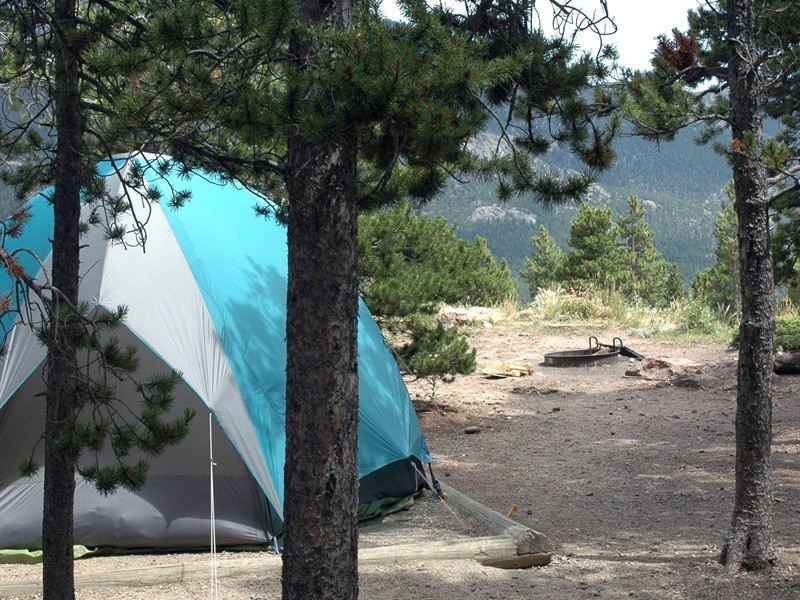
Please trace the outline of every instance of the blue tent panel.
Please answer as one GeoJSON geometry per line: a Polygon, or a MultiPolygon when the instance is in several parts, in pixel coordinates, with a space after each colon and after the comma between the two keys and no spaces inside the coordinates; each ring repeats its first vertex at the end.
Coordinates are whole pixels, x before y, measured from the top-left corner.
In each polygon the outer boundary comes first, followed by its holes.
{"type": "MultiPolygon", "coordinates": [[[[187,178],[173,174],[164,179],[153,171],[150,183],[163,191],[191,189],[191,200],[180,209],[166,211],[167,217],[194,274],[221,339],[254,422],[276,486],[282,498],[285,437],[286,302],[288,269],[286,228],[276,220],[257,216],[253,207],[266,202],[263,198],[232,183],[222,183],[210,176],[194,174],[187,178]]],[[[360,387],[359,468],[362,477],[392,462],[412,456],[426,463],[431,460],[404,382],[379,329],[362,300],[359,311],[359,365],[360,387]]]]}

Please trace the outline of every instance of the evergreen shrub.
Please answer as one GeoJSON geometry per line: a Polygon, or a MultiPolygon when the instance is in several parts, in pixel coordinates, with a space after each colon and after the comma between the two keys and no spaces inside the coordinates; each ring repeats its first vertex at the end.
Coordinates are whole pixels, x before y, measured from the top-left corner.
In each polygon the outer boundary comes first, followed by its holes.
{"type": "Polygon", "coordinates": [[[442,303],[457,306],[494,306],[516,302],[517,285],[505,261],[497,262],[484,240],[478,237],[473,244],[457,238],[455,226],[449,224],[442,218],[431,218],[421,214],[408,204],[402,203],[392,208],[365,213],[359,219],[359,277],[361,294],[377,321],[389,335],[406,341],[399,349],[401,367],[420,377],[472,372],[475,367],[474,351],[470,349],[463,330],[441,326],[436,316],[442,303]]]}
{"type": "Polygon", "coordinates": [[[398,348],[397,352],[402,364],[408,371],[421,378],[433,378],[449,374],[470,373],[476,368],[476,350],[470,347],[465,335],[457,328],[444,326],[435,316],[425,315],[417,315],[407,321],[407,326],[410,340],[398,348]]]}

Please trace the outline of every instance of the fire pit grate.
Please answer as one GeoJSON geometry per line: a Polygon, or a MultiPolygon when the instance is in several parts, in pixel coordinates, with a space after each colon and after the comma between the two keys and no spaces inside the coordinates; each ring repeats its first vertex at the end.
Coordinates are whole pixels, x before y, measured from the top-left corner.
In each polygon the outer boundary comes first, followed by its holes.
{"type": "Polygon", "coordinates": [[[587,366],[595,365],[602,362],[610,362],[621,355],[641,360],[645,357],[624,346],[621,338],[615,337],[611,345],[600,343],[596,336],[589,336],[589,349],[563,351],[544,354],[544,365],[549,366],[564,367],[587,366]]]}

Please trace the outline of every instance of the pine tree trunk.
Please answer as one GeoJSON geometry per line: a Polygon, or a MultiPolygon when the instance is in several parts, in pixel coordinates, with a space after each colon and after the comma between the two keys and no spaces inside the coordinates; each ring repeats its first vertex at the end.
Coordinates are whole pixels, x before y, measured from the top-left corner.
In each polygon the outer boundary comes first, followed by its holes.
{"type": "Polygon", "coordinates": [[[286,397],[285,544],[283,575],[283,599],[348,599],[357,597],[357,541],[358,475],[357,440],[358,409],[356,249],[355,152],[350,148],[320,150],[317,146],[295,139],[290,148],[289,289],[287,311],[287,393],[286,397]]]}
{"type": "MultiPolygon", "coordinates": [[[[73,543],[73,527],[75,476],[74,465],[62,444],[71,434],[73,425],[71,387],[72,373],[76,364],[74,343],[68,333],[65,321],[69,316],[54,304],[48,341],[45,440],[45,463],[42,542],[43,546],[43,600],[74,600],[73,543]]],[[[76,46],[77,10],[76,0],[56,0],[54,13],[56,48],[53,99],[55,106],[57,141],[55,172],[54,212],[55,218],[53,241],[52,284],[69,301],[77,305],[79,281],[80,199],[83,125],[81,115],[79,84],[79,51],[76,46]]]]}
{"type": "Polygon", "coordinates": [[[756,69],[755,19],[753,0],[729,0],[728,7],[729,70],[735,203],[738,221],[742,316],[740,338],[736,424],[736,495],[731,527],[720,557],[728,572],[733,573],[743,568],[764,568],[773,561],[772,534],[771,456],[772,372],[774,321],[774,295],[767,192],[765,168],[757,157],[762,144],[762,119],[759,84],[756,69]]]}
{"type": "MultiPolygon", "coordinates": [[[[358,420],[357,325],[358,305],[357,248],[356,140],[351,136],[321,144],[298,126],[289,138],[286,178],[289,200],[289,287],[287,309],[287,370],[285,499],[284,503],[285,541],[282,584],[284,600],[346,600],[358,597],[357,548],[358,468],[357,430],[358,420]]],[[[349,0],[327,4],[310,0],[299,3],[305,18],[345,27],[351,22],[349,0]]],[[[318,42],[295,35],[290,48],[300,68],[311,68],[315,52],[326,51],[318,42]]],[[[295,108],[305,105],[310,95],[322,95],[335,105],[335,93],[312,88],[294,97],[295,108]]]]}

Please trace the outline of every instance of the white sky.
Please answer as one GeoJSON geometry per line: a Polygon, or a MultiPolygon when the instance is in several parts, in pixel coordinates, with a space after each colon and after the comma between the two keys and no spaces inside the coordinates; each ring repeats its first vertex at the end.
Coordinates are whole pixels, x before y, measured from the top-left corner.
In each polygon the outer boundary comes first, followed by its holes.
{"type": "MultiPolygon", "coordinates": [[[[685,30],[687,25],[686,16],[687,11],[696,7],[704,0],[607,0],[609,13],[617,25],[617,33],[604,39],[604,43],[610,43],[616,46],[620,54],[620,62],[624,66],[636,69],[648,69],[649,61],[656,44],[655,38],[660,34],[669,34],[674,27],[685,30]]],[[[583,8],[586,12],[599,11],[600,5],[599,0],[573,0],[572,4],[583,8]]],[[[551,17],[544,12],[550,7],[548,0],[537,0],[536,5],[542,19],[543,28],[551,23],[551,17]]],[[[579,40],[585,50],[594,51],[598,45],[596,36],[587,35],[579,40]]],[[[399,13],[391,0],[383,0],[384,11],[388,17],[399,18],[399,13]]],[[[453,0],[453,4],[457,7],[458,2],[453,0]]]]}
{"type": "Polygon", "coordinates": [[[637,69],[649,69],[649,62],[656,45],[656,37],[660,34],[669,34],[676,27],[684,31],[687,27],[687,10],[697,8],[699,0],[608,0],[609,13],[617,25],[617,33],[608,38],[610,43],[614,44],[620,52],[620,62],[625,66],[637,69]]]}

